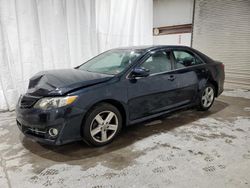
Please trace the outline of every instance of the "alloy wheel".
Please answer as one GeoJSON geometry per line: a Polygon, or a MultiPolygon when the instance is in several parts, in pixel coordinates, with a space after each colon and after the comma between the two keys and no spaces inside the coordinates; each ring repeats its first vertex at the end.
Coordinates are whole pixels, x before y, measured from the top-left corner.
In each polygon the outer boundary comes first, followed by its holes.
{"type": "Polygon", "coordinates": [[[214,98],[214,91],[212,87],[206,87],[202,95],[202,105],[206,108],[210,106],[213,102],[214,98]]]}
{"type": "Polygon", "coordinates": [[[103,111],[101,112],[95,116],[96,117],[92,120],[90,128],[90,132],[92,137],[96,142],[103,143],[108,141],[112,139],[117,131],[118,129],[118,120],[117,116],[114,112],[110,111],[103,111]]]}

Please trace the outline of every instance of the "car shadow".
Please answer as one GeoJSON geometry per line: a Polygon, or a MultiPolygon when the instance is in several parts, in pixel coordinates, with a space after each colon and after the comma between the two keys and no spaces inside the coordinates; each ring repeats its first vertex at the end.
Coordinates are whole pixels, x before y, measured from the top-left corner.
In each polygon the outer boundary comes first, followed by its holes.
{"type": "Polygon", "coordinates": [[[184,126],[197,120],[203,118],[210,116],[219,112],[226,108],[228,104],[224,102],[216,100],[213,106],[210,110],[205,112],[194,109],[188,109],[175,112],[150,121],[134,125],[124,128],[120,134],[112,143],[102,147],[95,147],[89,146],[82,142],[75,142],[70,144],[59,146],[55,146],[43,145],[32,141],[24,137],[22,141],[23,146],[32,153],[40,157],[48,159],[53,161],[60,162],[67,162],[95,157],[109,153],[127,147],[140,140],[159,133],[166,132],[181,126],[184,126]]]}

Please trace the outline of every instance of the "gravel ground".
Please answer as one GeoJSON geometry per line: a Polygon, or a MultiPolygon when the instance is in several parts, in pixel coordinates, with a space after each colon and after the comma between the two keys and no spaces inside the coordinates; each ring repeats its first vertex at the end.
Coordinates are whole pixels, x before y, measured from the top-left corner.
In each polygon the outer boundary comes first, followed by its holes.
{"type": "Polygon", "coordinates": [[[70,144],[58,147],[47,146],[39,144],[23,137],[16,125],[14,112],[0,113],[0,188],[11,187],[91,187],[95,188],[122,187],[147,187],[151,188],[166,187],[250,187],[250,92],[242,90],[226,91],[216,100],[214,105],[209,112],[200,112],[193,109],[176,112],[163,118],[129,127],[123,131],[119,137],[110,145],[99,148],[92,148],[80,142],[70,144]]]}

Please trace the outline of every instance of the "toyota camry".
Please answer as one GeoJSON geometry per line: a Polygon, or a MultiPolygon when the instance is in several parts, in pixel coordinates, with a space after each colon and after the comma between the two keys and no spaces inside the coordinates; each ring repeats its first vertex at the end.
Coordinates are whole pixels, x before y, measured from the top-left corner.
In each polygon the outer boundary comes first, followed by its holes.
{"type": "Polygon", "coordinates": [[[30,79],[27,93],[20,96],[16,109],[16,118],[18,126],[25,136],[42,143],[59,145],[79,140],[83,140],[89,144],[96,146],[101,146],[111,142],[119,133],[122,127],[130,125],[163,115],[177,110],[189,107],[196,107],[200,110],[206,111],[213,105],[214,99],[222,93],[224,82],[224,64],[212,59],[200,52],[192,48],[181,46],[138,46],[140,47],[121,48],[109,50],[72,69],[53,70],[43,71],[36,74],[30,79]]]}

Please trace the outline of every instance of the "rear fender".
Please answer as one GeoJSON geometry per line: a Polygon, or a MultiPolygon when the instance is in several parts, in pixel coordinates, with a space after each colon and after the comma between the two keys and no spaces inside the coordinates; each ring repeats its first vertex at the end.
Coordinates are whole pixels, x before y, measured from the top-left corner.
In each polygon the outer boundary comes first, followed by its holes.
{"type": "Polygon", "coordinates": [[[198,90],[199,94],[201,92],[206,85],[208,81],[208,79],[204,79],[206,78],[202,79],[201,79],[199,83],[198,90]]]}

